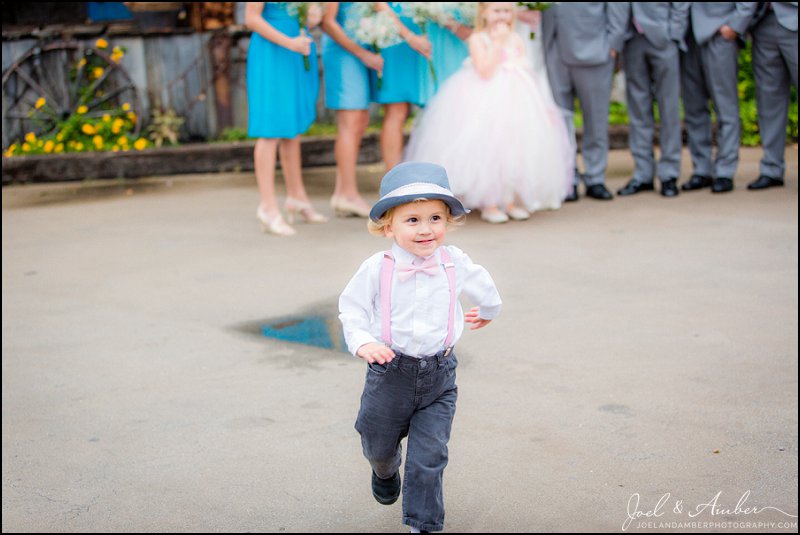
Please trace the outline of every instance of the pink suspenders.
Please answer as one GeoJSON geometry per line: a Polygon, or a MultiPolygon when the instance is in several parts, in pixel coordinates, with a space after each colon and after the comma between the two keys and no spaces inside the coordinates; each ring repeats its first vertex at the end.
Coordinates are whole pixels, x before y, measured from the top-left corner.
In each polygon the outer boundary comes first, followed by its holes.
{"type": "MultiPolygon", "coordinates": [[[[382,262],[380,276],[381,311],[382,325],[382,340],[390,347],[392,343],[391,330],[391,286],[394,269],[394,259],[390,251],[385,251],[382,262]]],[[[454,338],[454,330],[456,297],[455,268],[450,255],[442,246],[439,250],[442,262],[448,281],[450,296],[448,327],[447,335],[444,344],[446,351],[451,348],[454,338]]]]}

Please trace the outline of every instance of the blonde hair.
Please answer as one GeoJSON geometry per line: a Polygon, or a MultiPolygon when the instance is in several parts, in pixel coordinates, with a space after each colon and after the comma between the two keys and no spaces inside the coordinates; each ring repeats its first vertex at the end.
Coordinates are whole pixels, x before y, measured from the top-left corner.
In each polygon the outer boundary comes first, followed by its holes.
{"type": "MultiPolygon", "coordinates": [[[[385,237],[385,228],[390,224],[396,208],[404,205],[398,205],[387,210],[377,222],[369,219],[367,223],[367,227],[370,234],[380,237],[385,237]]],[[[466,214],[454,217],[448,204],[443,201],[441,201],[445,206],[447,210],[447,229],[452,231],[466,223],[466,214]]],[[[432,200],[441,200],[439,199],[417,198],[405,204],[420,202],[424,202],[432,200]]]]}
{"type": "MultiPolygon", "coordinates": [[[[497,2],[478,2],[478,14],[475,18],[475,26],[474,30],[476,33],[485,30],[484,13],[487,6],[488,6],[497,2]]],[[[513,31],[516,21],[516,2],[507,2],[512,5],[512,20],[510,26],[513,31]]]]}

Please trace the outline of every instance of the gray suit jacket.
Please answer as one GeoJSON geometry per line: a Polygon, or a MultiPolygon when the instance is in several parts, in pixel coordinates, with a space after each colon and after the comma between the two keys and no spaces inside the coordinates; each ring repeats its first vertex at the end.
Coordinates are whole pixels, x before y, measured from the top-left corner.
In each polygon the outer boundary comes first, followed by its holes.
{"type": "Polygon", "coordinates": [[[757,7],[758,2],[691,2],[690,13],[690,24],[696,41],[699,45],[703,45],[713,37],[723,25],[728,25],[741,36],[745,34],[757,7]]]}
{"type": "Polygon", "coordinates": [[[773,2],[772,6],[778,21],[781,26],[791,31],[798,31],[798,2],[773,2]]]}
{"type": "MultiPolygon", "coordinates": [[[[778,22],[782,27],[795,32],[798,30],[798,2],[772,2],[772,7],[778,22]]],[[[758,8],[752,22],[751,26],[755,26],[763,17],[767,12],[767,2],[758,2],[758,8]]]]}
{"type": "Polygon", "coordinates": [[[569,66],[595,66],[610,62],[610,52],[612,48],[618,51],[622,50],[627,21],[626,15],[627,7],[625,3],[611,2],[564,2],[553,6],[543,12],[542,30],[545,53],[555,44],[557,44],[561,61],[569,66]]]}
{"type": "MultiPolygon", "coordinates": [[[[685,51],[687,48],[685,42],[685,36],[688,24],[690,2],[630,2],[630,11],[648,42],[658,49],[664,49],[673,41],[678,43],[679,48],[685,51]]],[[[625,39],[627,40],[635,36],[637,31],[631,23],[627,28],[625,39]]]]}

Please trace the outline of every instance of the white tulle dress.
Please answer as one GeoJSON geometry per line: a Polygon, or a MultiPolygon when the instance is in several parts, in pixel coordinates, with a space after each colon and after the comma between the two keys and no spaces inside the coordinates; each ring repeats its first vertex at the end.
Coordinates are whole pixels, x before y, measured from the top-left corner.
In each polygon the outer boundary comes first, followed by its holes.
{"type": "MultiPolygon", "coordinates": [[[[574,150],[561,112],[553,101],[549,87],[541,87],[533,73],[521,39],[517,39],[518,46],[507,47],[504,52],[504,59],[490,79],[481,79],[468,57],[462,68],[445,81],[420,115],[413,129],[404,156],[405,161],[426,161],[442,165],[447,170],[452,190],[468,208],[504,207],[511,202],[530,211],[558,208],[572,185],[574,168],[574,150]]],[[[476,34],[485,46],[491,46],[488,35],[476,34]]]]}

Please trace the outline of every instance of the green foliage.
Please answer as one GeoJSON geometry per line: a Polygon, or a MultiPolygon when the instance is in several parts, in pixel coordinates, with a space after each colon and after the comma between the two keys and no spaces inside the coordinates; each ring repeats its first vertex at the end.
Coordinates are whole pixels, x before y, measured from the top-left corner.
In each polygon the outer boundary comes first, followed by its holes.
{"type": "Polygon", "coordinates": [[[161,147],[166,141],[171,145],[178,145],[178,139],[181,127],[186,120],[182,117],[178,116],[176,112],[171,108],[165,111],[157,108],[153,110],[152,120],[148,128],[149,137],[153,142],[156,147],[161,147]]]}
{"type": "Polygon", "coordinates": [[[246,129],[242,128],[234,127],[230,127],[223,130],[216,141],[223,142],[243,141],[249,139],[248,134],[246,129]]]}
{"type": "Polygon", "coordinates": [[[141,150],[150,145],[145,138],[136,138],[132,136],[137,117],[128,104],[124,104],[121,108],[112,110],[98,118],[87,118],[85,106],[80,107],[64,121],[59,122],[56,130],[39,138],[32,132],[28,132],[22,140],[12,143],[4,154],[7,157],[24,155],[47,154],[56,154],[68,152],[125,151],[132,149],[141,150]]]}

